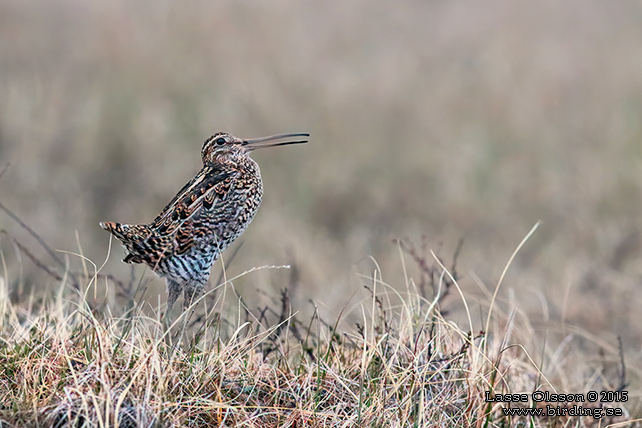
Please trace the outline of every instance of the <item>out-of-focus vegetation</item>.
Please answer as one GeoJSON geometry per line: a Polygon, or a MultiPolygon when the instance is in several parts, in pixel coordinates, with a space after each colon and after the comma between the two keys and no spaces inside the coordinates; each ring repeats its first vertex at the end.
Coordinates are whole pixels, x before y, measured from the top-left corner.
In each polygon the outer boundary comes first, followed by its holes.
{"type": "MultiPolygon", "coordinates": [[[[201,142],[219,129],[248,137],[284,132],[311,132],[311,144],[256,152],[266,188],[263,205],[225,274],[232,277],[254,266],[290,264],[292,270],[262,270],[239,279],[234,285],[250,308],[265,304],[288,286],[294,311],[310,312],[315,304],[326,319],[336,318],[355,293],[362,297],[364,281],[355,271],[371,276],[376,264],[389,283],[404,283],[396,238],[410,237],[421,253],[421,239],[448,263],[461,238],[465,239],[458,261],[459,285],[469,295],[487,299],[517,243],[538,220],[543,223],[511,265],[499,296],[508,312],[514,303],[525,309],[542,341],[569,337],[583,347],[583,337],[593,337],[606,350],[613,353],[621,336],[631,378],[636,380],[642,327],[638,317],[642,293],[641,232],[642,184],[642,7],[632,2],[513,2],[508,0],[469,4],[442,2],[238,2],[4,1],[0,1],[0,160],[12,163],[0,180],[0,200],[56,249],[82,254],[100,265],[108,253],[109,236],[97,226],[102,219],[141,224],[150,221],[199,168],[201,142]]],[[[27,302],[32,291],[54,290],[56,282],[36,267],[6,238],[1,243],[12,300],[27,302]]],[[[0,215],[0,225],[48,264],[48,256],[5,214],[0,215]]],[[[127,282],[131,270],[120,262],[122,252],[115,245],[103,271],[127,282]]],[[[151,278],[144,299],[155,307],[165,288],[162,282],[140,267],[133,273],[151,278]]],[[[441,303],[452,319],[466,319],[454,294],[441,303]]],[[[63,252],[74,272],[83,270],[80,257],[63,252]]],[[[108,296],[111,308],[124,303],[116,296],[108,296]]],[[[214,268],[212,283],[220,275],[221,263],[214,268]]]]}

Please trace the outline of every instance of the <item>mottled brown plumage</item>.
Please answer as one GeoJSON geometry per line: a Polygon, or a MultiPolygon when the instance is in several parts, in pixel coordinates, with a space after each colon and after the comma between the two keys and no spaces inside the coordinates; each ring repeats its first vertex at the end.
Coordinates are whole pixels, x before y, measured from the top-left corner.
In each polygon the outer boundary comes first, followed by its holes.
{"type": "Polygon", "coordinates": [[[193,179],[186,184],[151,224],[131,225],[109,222],[100,223],[101,227],[110,232],[123,243],[127,253],[123,261],[129,263],[144,263],[167,281],[168,291],[167,315],[182,290],[184,293],[184,307],[186,308],[199,296],[208,280],[212,264],[229,245],[245,230],[256,214],[262,198],[263,188],[258,164],[249,157],[250,152],[259,148],[301,143],[308,140],[275,142],[294,137],[308,137],[310,134],[285,134],[251,140],[244,140],[227,133],[217,133],[204,142],[201,152],[203,166],[193,179]]]}

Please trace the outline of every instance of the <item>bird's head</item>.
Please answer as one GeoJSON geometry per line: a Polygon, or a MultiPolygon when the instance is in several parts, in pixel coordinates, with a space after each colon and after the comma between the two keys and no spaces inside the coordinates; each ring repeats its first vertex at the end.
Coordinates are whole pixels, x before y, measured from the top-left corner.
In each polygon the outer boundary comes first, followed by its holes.
{"type": "Polygon", "coordinates": [[[218,132],[206,140],[203,145],[201,153],[204,164],[213,164],[231,160],[236,157],[248,156],[251,151],[261,148],[295,144],[307,143],[307,139],[290,141],[290,139],[297,137],[309,137],[309,133],[298,133],[282,134],[253,139],[242,139],[231,134],[223,132],[218,132]]]}

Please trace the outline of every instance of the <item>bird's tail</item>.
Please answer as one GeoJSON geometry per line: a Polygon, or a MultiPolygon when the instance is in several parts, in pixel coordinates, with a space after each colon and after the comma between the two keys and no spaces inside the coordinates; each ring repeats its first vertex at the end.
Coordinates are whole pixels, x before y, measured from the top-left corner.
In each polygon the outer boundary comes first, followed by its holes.
{"type": "Polygon", "coordinates": [[[101,222],[100,226],[120,240],[127,251],[127,254],[123,261],[129,263],[139,263],[143,262],[145,251],[147,247],[147,240],[152,235],[152,231],[148,225],[134,225],[122,224],[114,222],[101,222]]]}

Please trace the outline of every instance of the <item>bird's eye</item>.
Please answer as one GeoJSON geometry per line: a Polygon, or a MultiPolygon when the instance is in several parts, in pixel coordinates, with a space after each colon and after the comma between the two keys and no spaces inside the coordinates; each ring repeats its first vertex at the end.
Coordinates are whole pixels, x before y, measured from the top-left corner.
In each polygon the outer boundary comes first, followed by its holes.
{"type": "Polygon", "coordinates": [[[215,143],[218,145],[224,145],[226,143],[226,139],[221,137],[221,138],[216,139],[215,143]]]}

